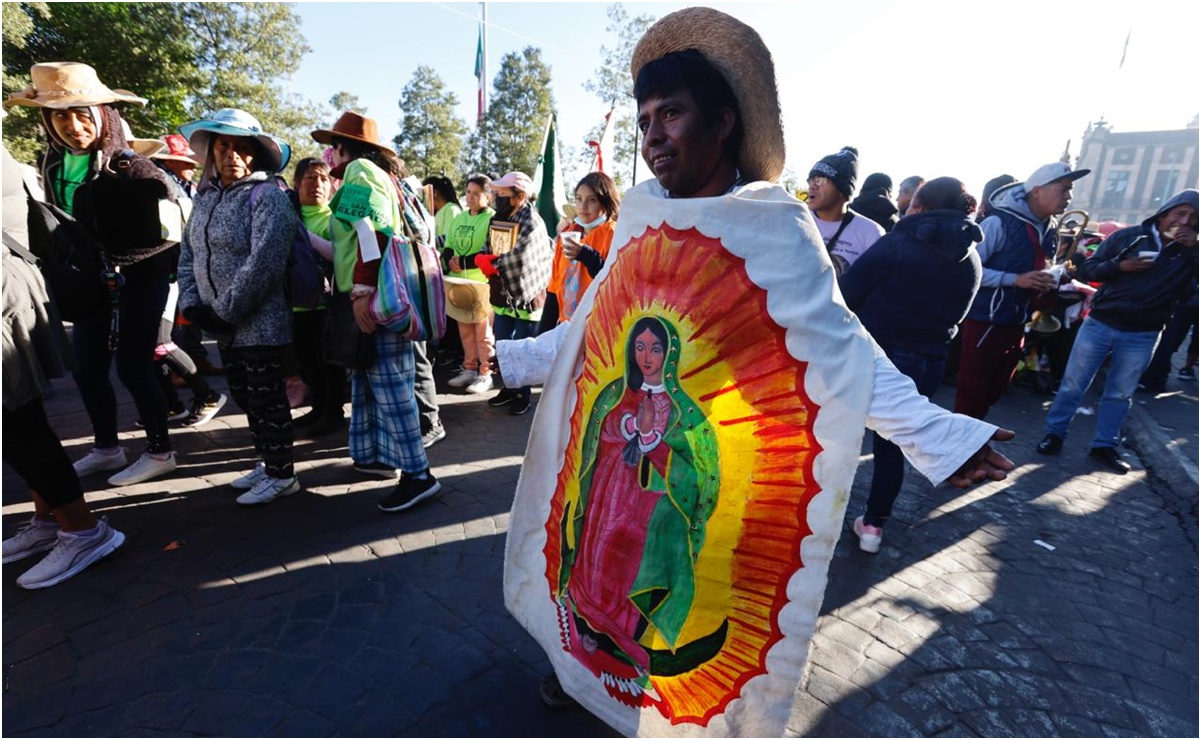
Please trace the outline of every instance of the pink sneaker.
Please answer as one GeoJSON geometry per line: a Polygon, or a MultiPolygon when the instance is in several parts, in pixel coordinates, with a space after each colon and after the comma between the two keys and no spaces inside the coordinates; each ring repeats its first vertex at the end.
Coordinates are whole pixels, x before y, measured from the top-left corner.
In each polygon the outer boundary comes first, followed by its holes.
{"type": "Polygon", "coordinates": [[[861,550],[870,553],[877,553],[880,547],[884,530],[880,527],[864,524],[864,518],[861,516],[854,521],[853,528],[854,533],[859,537],[861,550]]]}

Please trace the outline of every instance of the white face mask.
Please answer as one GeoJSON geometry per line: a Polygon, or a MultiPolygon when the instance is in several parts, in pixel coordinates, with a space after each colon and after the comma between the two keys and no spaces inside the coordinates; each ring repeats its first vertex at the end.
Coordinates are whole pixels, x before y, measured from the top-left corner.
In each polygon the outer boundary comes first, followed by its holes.
{"type": "Polygon", "coordinates": [[[607,216],[603,214],[591,222],[585,222],[578,216],[574,218],[574,222],[585,229],[586,231],[590,231],[602,224],[607,220],[607,216]]]}

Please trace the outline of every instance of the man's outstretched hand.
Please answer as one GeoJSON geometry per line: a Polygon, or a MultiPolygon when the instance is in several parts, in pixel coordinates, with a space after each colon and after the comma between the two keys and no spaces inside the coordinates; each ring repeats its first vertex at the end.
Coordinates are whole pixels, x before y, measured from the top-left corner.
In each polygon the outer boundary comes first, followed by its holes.
{"type": "MultiPolygon", "coordinates": [[[[950,485],[963,489],[985,480],[1001,481],[1007,477],[1007,473],[1015,468],[1015,464],[1005,456],[986,443],[946,480],[950,485]]],[[[999,428],[991,437],[991,441],[1004,442],[1014,438],[1015,432],[999,428]]]]}

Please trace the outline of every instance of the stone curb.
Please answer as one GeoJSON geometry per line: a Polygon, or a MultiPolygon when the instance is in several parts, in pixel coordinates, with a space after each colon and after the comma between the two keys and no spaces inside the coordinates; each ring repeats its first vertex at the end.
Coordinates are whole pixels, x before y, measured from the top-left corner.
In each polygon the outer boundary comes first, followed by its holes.
{"type": "Polygon", "coordinates": [[[1186,456],[1172,446],[1174,441],[1144,407],[1134,402],[1127,417],[1128,445],[1136,451],[1152,477],[1163,485],[1156,488],[1165,489],[1169,495],[1169,505],[1178,515],[1182,525],[1195,548],[1198,544],[1198,470],[1186,456]]]}

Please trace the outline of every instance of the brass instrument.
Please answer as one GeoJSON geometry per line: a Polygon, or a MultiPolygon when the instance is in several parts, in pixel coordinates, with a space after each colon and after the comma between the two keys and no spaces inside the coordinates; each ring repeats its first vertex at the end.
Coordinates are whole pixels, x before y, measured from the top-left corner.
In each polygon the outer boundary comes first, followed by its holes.
{"type": "Polygon", "coordinates": [[[1056,230],[1057,246],[1055,254],[1051,262],[1051,266],[1063,264],[1071,260],[1075,254],[1079,241],[1084,234],[1090,219],[1089,214],[1083,210],[1072,210],[1066,212],[1061,216],[1056,230]],[[1076,215],[1080,219],[1072,219],[1076,215]]]}

